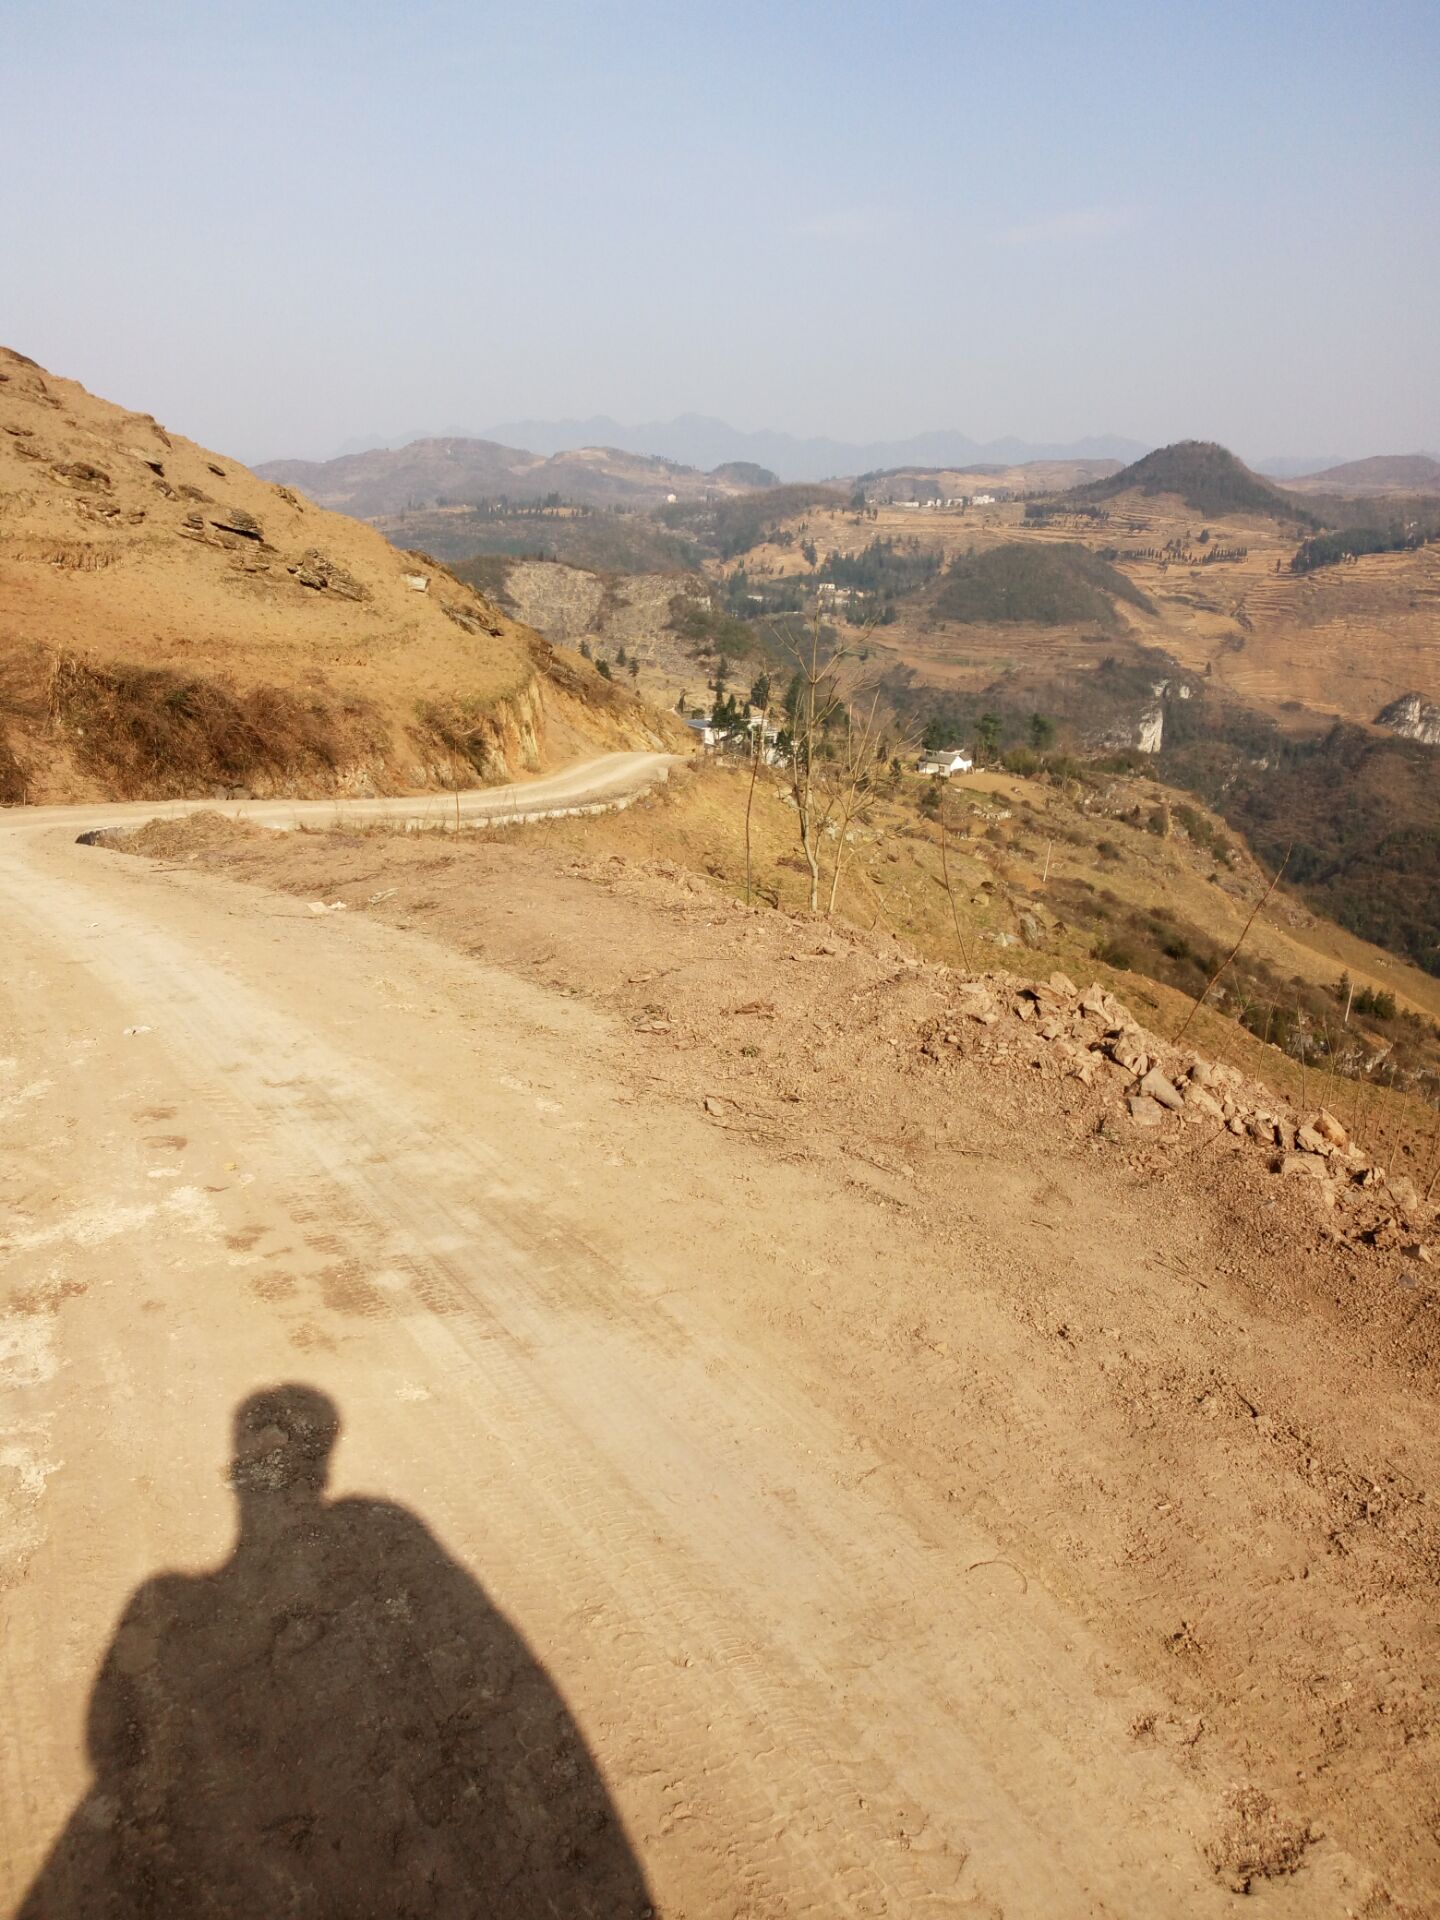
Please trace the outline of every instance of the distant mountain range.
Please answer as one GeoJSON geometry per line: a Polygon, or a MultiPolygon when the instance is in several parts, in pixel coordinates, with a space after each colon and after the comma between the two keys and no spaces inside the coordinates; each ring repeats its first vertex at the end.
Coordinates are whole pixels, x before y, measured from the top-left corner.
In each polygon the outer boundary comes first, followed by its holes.
{"type": "Polygon", "coordinates": [[[628,427],[604,415],[587,420],[523,421],[492,429],[490,436],[548,453],[579,444],[604,444],[672,459],[706,470],[733,461],[750,461],[771,469],[782,481],[811,481],[899,467],[957,467],[988,463],[1011,465],[1042,458],[1132,460],[1149,450],[1147,444],[1116,436],[1098,436],[1067,443],[1032,443],[1013,437],[981,442],[955,430],[938,430],[902,439],[854,442],[825,437],[803,438],[772,431],[742,432],[715,418],[688,413],[671,420],[628,427]]]}
{"type": "MultiPolygon", "coordinates": [[[[1106,434],[1069,442],[1031,442],[1011,437],[979,442],[957,431],[939,430],[890,441],[853,442],[825,437],[804,438],[773,431],[743,432],[714,417],[690,414],[629,427],[609,416],[502,422],[478,434],[465,430],[352,440],[329,462],[277,460],[256,467],[263,476],[303,487],[324,503],[362,514],[392,511],[405,500],[474,499],[491,492],[534,498],[552,490],[599,505],[720,487],[722,491],[779,482],[809,482],[900,471],[992,474],[1034,463],[1133,463],[1153,450],[1147,443],[1106,434]],[[369,485],[383,476],[384,505],[379,505],[369,485]],[[403,474],[410,490],[396,487],[403,474]]],[[[1342,462],[1328,456],[1270,458],[1248,470],[1299,491],[1369,494],[1437,491],[1439,467],[1431,456],[1418,454],[1342,462]]],[[[1080,472],[1044,477],[1036,470],[1029,484],[1065,486],[1084,476],[1080,472]]]]}
{"type": "Polygon", "coordinates": [[[1070,442],[1029,442],[1012,436],[982,443],[958,431],[939,430],[894,440],[853,442],[825,437],[806,438],[765,430],[747,433],[709,416],[688,413],[669,420],[626,425],[606,415],[577,419],[511,421],[477,431],[455,428],[386,438],[352,439],[340,450],[341,456],[403,446],[415,440],[487,440],[548,457],[581,447],[601,447],[665,459],[706,472],[740,461],[768,468],[782,481],[814,481],[893,468],[971,468],[982,464],[1013,465],[1037,459],[1115,459],[1125,464],[1149,450],[1149,443],[1105,434],[1070,442]]]}
{"type": "Polygon", "coordinates": [[[397,448],[373,448],[322,462],[287,460],[265,463],[253,469],[260,478],[299,489],[319,504],[360,518],[381,519],[413,509],[451,506],[504,497],[514,502],[542,502],[549,496],[593,507],[652,508],[668,500],[734,494],[773,483],[774,476],[747,464],[730,464],[709,474],[663,459],[600,446],[582,446],[546,456],[483,438],[417,439],[397,448]]]}

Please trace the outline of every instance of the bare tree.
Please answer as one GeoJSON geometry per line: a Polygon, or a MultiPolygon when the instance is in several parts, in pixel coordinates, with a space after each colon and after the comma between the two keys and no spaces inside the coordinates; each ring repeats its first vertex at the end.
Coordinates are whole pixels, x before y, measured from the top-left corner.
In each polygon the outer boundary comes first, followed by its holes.
{"type": "Polygon", "coordinates": [[[843,706],[834,671],[845,656],[845,649],[826,654],[819,608],[816,602],[807,636],[801,641],[787,635],[781,641],[796,663],[794,712],[790,714],[791,745],[787,770],[789,791],[796,808],[801,847],[810,875],[809,904],[812,911],[818,911],[821,880],[821,843],[833,801],[820,778],[820,766],[825,751],[826,735],[843,706]]]}
{"type": "Polygon", "coordinates": [[[750,744],[751,756],[750,776],[747,792],[744,826],[745,860],[745,902],[747,906],[752,902],[752,818],[754,801],[760,766],[766,754],[766,736],[770,711],[769,689],[767,679],[765,699],[762,703],[758,725],[752,723],[750,744]]]}
{"type": "MultiPolygon", "coordinates": [[[[1256,901],[1234,946],[1221,962],[1195,1000],[1174,1038],[1173,1044],[1178,1045],[1194,1018],[1195,1014],[1219,981],[1222,975],[1239,953],[1257,916],[1274,892],[1288,864],[1293,847],[1288,849],[1277,871],[1264,892],[1256,901]]],[[[1302,1106],[1304,1099],[1305,1059],[1303,1051],[1301,1055],[1302,1077],[1302,1106]]]]}
{"type": "Polygon", "coordinates": [[[836,851],[826,914],[834,915],[849,833],[853,825],[863,818],[873,802],[884,755],[882,735],[877,723],[879,695],[875,692],[863,713],[847,703],[843,709],[843,729],[838,745],[822,764],[821,777],[829,802],[828,819],[836,834],[836,851]]]}
{"type": "Polygon", "coordinates": [[[948,824],[946,814],[946,796],[942,796],[939,811],[940,839],[943,884],[949,901],[956,939],[964,968],[968,974],[972,969],[970,958],[961,927],[955,892],[950,873],[948,857],[948,824]]]}

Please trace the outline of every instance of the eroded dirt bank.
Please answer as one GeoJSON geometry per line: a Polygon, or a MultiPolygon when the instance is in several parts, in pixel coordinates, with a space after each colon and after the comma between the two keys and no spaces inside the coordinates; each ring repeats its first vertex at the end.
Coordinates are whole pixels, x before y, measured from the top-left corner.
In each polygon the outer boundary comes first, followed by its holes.
{"type": "MultiPolygon", "coordinates": [[[[523,1639],[575,1724],[554,1819],[510,1844],[512,1908],[594,1798],[587,1751],[625,1845],[664,1914],[1225,1914],[1250,1886],[1273,1914],[1425,1913],[1435,1901],[1436,1287],[1423,1224],[1354,1182],[1332,1208],[1321,1179],[1274,1174],[1266,1147],[1200,1108],[1137,1127],[1126,1102],[1130,1070],[1080,1046],[1081,1012],[968,989],[881,941],[732,907],[688,875],[431,837],[243,836],[189,825],[144,860],[41,838],[0,849],[0,889],[19,958],[4,989],[9,1113],[4,1468],[15,1494],[7,1591],[16,1728],[6,1759],[6,1897],[17,1898],[90,1781],[81,1732],[87,1696],[128,1594],[157,1571],[233,1565],[228,1416],[255,1388],[292,1378],[325,1390],[342,1416],[334,1489],[406,1509],[523,1639]]],[[[435,1761],[391,1799],[396,1839],[451,1834],[515,1701],[452,1662],[415,1740],[435,1761]],[[454,1743],[456,1713],[493,1730],[489,1749],[454,1743]]],[[[359,1682],[309,1652],[314,1626],[282,1626],[271,1657],[326,1680],[330,1716],[359,1682]]],[[[437,1868],[426,1912],[466,1912],[437,1868]]],[[[344,1648],[344,1619],[319,1606],[320,1640],[344,1648]]]]}

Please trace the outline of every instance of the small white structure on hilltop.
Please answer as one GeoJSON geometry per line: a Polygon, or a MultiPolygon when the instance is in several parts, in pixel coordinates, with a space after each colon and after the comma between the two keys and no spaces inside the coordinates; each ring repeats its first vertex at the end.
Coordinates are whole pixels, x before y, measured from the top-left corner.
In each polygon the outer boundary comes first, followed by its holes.
{"type": "Polygon", "coordinates": [[[995,504],[995,496],[992,492],[973,495],[971,505],[980,506],[995,504]]]}
{"type": "Polygon", "coordinates": [[[973,756],[962,750],[951,750],[940,754],[927,756],[920,760],[917,770],[920,774],[948,778],[954,775],[969,773],[974,770],[973,756]]]}

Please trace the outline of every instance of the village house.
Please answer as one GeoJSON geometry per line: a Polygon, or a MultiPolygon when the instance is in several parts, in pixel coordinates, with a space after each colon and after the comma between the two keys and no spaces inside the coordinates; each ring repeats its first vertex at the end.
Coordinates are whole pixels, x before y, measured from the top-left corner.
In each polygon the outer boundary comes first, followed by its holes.
{"type": "Polygon", "coordinates": [[[973,756],[962,750],[948,750],[941,754],[922,757],[918,764],[917,770],[920,774],[945,778],[974,771],[973,756]]]}
{"type": "MultiPolygon", "coordinates": [[[[778,764],[780,758],[777,747],[779,731],[775,725],[765,721],[760,711],[751,708],[744,725],[753,736],[763,728],[761,757],[765,765],[778,764]]],[[[715,750],[734,738],[732,731],[716,729],[711,715],[692,714],[684,716],[685,724],[697,737],[706,750],[715,750]]],[[[747,756],[752,749],[744,748],[747,756]]]]}

